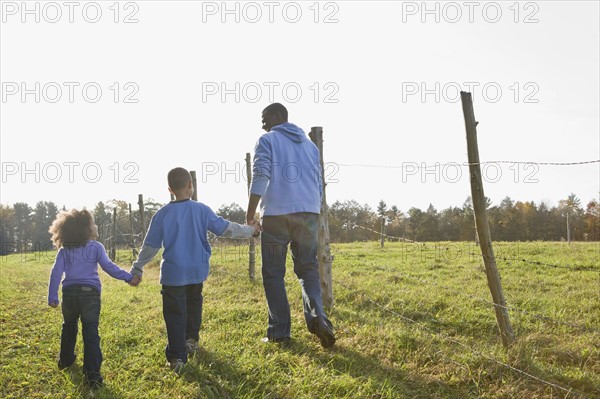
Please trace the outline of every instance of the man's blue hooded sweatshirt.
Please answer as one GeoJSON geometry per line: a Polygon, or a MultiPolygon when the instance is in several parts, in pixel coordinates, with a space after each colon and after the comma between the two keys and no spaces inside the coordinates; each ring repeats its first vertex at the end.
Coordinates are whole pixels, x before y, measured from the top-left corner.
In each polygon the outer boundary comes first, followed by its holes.
{"type": "Polygon", "coordinates": [[[259,138],[255,148],[252,182],[250,192],[261,197],[261,216],[271,216],[303,212],[320,213],[322,189],[321,168],[318,148],[307,137],[304,131],[296,125],[287,122],[273,127],[270,131],[259,138]]]}

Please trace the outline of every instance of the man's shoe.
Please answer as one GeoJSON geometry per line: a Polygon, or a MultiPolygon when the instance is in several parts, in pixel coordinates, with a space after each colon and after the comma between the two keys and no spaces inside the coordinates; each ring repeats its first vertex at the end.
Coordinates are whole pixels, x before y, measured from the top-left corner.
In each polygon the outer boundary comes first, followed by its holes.
{"type": "Polygon", "coordinates": [[[317,316],[317,317],[313,322],[314,327],[312,332],[317,336],[320,340],[321,345],[325,348],[330,348],[335,345],[336,340],[331,324],[326,321],[321,316],[317,316]]]}
{"type": "Polygon", "coordinates": [[[185,364],[182,359],[175,359],[168,362],[168,364],[169,368],[177,374],[179,375],[182,374],[185,364]]]}
{"type": "Polygon", "coordinates": [[[77,355],[75,354],[74,353],[73,360],[69,363],[62,363],[60,359],[58,361],[58,366],[59,370],[63,370],[69,367],[74,364],[77,355]]]}
{"type": "Polygon", "coordinates": [[[186,351],[188,355],[193,356],[199,351],[199,346],[198,341],[192,338],[188,338],[186,341],[186,351]]]}
{"type": "Polygon", "coordinates": [[[91,390],[96,391],[102,388],[104,385],[102,380],[97,380],[93,381],[88,381],[88,384],[91,390]]]}

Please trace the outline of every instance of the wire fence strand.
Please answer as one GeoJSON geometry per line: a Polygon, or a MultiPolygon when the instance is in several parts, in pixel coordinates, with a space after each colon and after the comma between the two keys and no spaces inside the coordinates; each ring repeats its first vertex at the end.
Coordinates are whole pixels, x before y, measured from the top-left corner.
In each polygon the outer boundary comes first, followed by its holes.
{"type": "MultiPolygon", "coordinates": [[[[413,319],[388,308],[373,300],[367,295],[363,293],[368,302],[388,313],[392,314],[397,317],[418,327],[437,337],[451,342],[458,345],[476,355],[484,358],[510,370],[537,381],[553,388],[566,392],[567,395],[574,394],[583,399],[589,399],[587,396],[571,388],[567,388],[539,377],[498,360],[493,357],[473,348],[466,344],[441,332],[433,330],[422,323],[420,323],[413,319]]],[[[360,291],[336,279],[335,278],[334,282],[350,291],[356,293],[360,291]]]]}

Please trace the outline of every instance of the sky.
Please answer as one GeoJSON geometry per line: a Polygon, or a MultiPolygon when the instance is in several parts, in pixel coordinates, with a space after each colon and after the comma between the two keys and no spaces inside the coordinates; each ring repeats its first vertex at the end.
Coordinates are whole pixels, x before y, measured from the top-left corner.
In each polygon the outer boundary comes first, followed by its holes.
{"type": "Polygon", "coordinates": [[[137,204],[138,194],[161,203],[170,200],[165,176],[170,168],[181,166],[197,172],[199,200],[214,208],[235,202],[246,208],[247,196],[245,157],[261,135],[261,110],[273,101],[287,106],[290,120],[308,132],[314,125],[323,127],[328,202],[354,200],[375,208],[380,199],[400,209],[461,206],[470,193],[465,127],[459,91],[472,92],[480,156],[485,193],[497,205],[504,198],[554,205],[574,192],[584,204],[600,195],[600,162],[576,165],[544,165],[600,160],[599,3],[595,1],[477,2],[335,1],[212,2],[151,0],[87,2],[1,1],[0,50],[0,157],[2,169],[0,204],[20,202],[54,201],[58,206],[93,208],[97,202],[118,199],[137,204]]]}

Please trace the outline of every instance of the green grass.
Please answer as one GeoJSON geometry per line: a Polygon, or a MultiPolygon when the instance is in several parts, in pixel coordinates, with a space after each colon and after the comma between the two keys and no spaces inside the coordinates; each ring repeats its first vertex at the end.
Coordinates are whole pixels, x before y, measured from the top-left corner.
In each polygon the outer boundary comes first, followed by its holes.
{"type": "MultiPolygon", "coordinates": [[[[299,285],[288,263],[287,284],[292,314],[292,344],[286,348],[259,342],[265,334],[267,311],[260,275],[260,257],[257,263],[257,282],[247,278],[247,246],[213,246],[212,271],[205,285],[204,320],[201,335],[202,353],[190,362],[184,375],[179,378],[164,366],[165,329],[162,314],[157,260],[146,267],[143,283],[135,289],[102,273],[103,286],[100,331],[104,360],[102,368],[106,386],[95,395],[100,398],[503,398],[575,398],[579,392],[588,397],[600,397],[600,272],[568,270],[504,259],[523,259],[556,265],[600,267],[600,245],[596,243],[496,243],[495,248],[507,305],[519,309],[509,311],[517,342],[507,350],[501,345],[493,307],[488,304],[490,297],[484,270],[477,247],[470,243],[387,244],[382,250],[377,243],[332,244],[335,306],[328,313],[336,328],[338,342],[332,350],[324,350],[304,326],[299,285]],[[498,363],[504,363],[546,381],[575,391],[568,393],[511,370],[498,363]]],[[[76,366],[61,373],[56,366],[62,318],[60,310],[46,306],[47,284],[54,253],[5,256],[0,259],[0,398],[76,398],[90,395],[82,377],[82,344],[79,336],[76,366]]],[[[129,252],[119,252],[117,262],[128,270],[131,261],[129,252]]]]}

